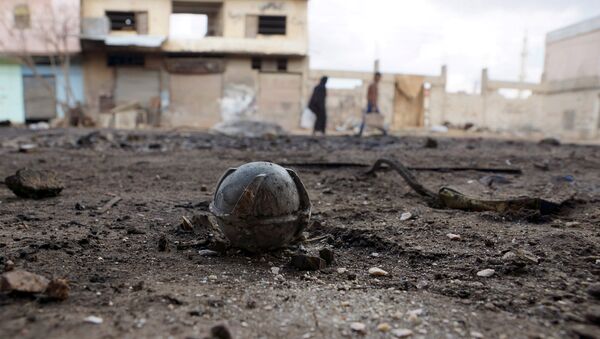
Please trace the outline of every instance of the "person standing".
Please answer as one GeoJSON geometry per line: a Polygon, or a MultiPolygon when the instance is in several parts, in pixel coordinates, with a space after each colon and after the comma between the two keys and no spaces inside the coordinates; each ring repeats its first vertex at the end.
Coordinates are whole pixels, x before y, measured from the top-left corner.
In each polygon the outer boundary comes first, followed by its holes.
{"type": "Polygon", "coordinates": [[[326,85],[328,77],[324,76],[321,79],[319,84],[315,87],[308,106],[311,111],[316,115],[316,118],[313,131],[314,136],[318,131],[324,135],[326,134],[326,124],[327,120],[326,105],[326,98],[327,94],[326,85]]]}
{"type": "MultiPolygon", "coordinates": [[[[379,83],[381,79],[381,72],[375,72],[373,82],[369,85],[367,93],[367,106],[360,128],[360,130],[357,136],[362,136],[366,123],[366,115],[371,114],[380,114],[378,103],[379,94],[378,87],[379,83]]],[[[382,127],[378,129],[380,129],[384,135],[388,135],[387,134],[386,130],[382,127]]]]}

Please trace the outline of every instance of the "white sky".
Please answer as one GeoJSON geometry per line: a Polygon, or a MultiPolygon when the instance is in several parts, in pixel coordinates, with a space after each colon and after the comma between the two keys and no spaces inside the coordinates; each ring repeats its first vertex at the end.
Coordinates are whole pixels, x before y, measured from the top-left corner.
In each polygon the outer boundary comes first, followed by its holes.
{"type": "Polygon", "coordinates": [[[373,60],[377,57],[381,59],[381,71],[437,75],[443,63],[448,65],[448,90],[463,90],[471,92],[479,84],[482,68],[488,67],[491,79],[518,80],[520,68],[520,56],[526,31],[528,36],[527,81],[539,81],[543,70],[545,33],[600,14],[600,0],[309,0],[309,20],[311,68],[368,71],[373,70],[373,60]]]}

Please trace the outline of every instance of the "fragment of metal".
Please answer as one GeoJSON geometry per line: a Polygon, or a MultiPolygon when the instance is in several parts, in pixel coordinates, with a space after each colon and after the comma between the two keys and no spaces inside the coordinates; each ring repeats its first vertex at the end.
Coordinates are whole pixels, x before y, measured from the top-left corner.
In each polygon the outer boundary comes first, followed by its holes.
{"type": "Polygon", "coordinates": [[[311,204],[306,189],[298,176],[294,171],[269,162],[253,162],[227,170],[218,183],[210,209],[211,213],[215,216],[221,229],[230,242],[232,246],[245,249],[254,252],[266,251],[282,247],[298,237],[307,226],[311,215],[311,204]]]}

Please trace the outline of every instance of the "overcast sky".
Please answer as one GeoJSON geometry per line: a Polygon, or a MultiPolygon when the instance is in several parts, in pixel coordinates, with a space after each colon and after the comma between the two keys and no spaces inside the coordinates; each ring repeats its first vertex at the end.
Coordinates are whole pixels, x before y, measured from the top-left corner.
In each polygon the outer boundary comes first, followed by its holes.
{"type": "Polygon", "coordinates": [[[528,81],[539,81],[543,69],[545,33],[600,14],[600,0],[339,0],[309,0],[310,48],[311,68],[371,71],[375,57],[381,59],[381,71],[438,75],[442,64],[448,65],[448,89],[472,91],[479,83],[482,67],[488,67],[492,79],[517,80],[520,72],[520,57],[524,37],[527,32],[529,53],[526,70],[528,81]]]}

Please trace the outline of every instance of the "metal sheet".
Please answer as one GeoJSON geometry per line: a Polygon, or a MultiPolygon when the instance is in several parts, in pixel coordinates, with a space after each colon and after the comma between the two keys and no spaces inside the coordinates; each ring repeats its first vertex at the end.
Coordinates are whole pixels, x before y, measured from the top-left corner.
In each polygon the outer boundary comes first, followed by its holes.
{"type": "Polygon", "coordinates": [[[149,107],[152,100],[160,97],[160,75],[159,71],[133,67],[121,67],[117,69],[117,76],[115,94],[114,92],[115,102],[117,105],[129,102],[138,102],[144,107],[149,107]]]}
{"type": "Polygon", "coordinates": [[[26,120],[47,120],[55,118],[57,116],[56,111],[55,99],[56,95],[56,82],[54,76],[44,76],[43,80],[30,76],[24,76],[23,79],[25,106],[25,114],[26,120]]]}

